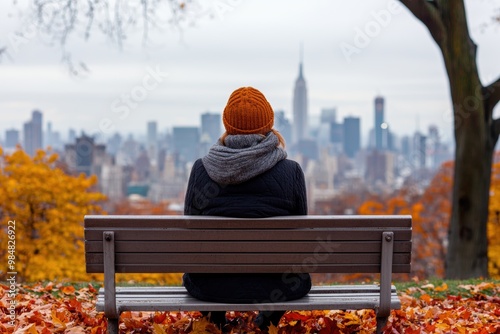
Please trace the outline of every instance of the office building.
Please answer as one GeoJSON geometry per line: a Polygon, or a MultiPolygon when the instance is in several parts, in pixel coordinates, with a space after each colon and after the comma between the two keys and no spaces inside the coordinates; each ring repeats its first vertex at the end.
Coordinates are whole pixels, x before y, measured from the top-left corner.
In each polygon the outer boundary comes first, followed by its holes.
{"type": "Polygon", "coordinates": [[[23,143],[25,152],[33,157],[38,149],[42,149],[43,145],[42,117],[42,113],[36,110],[32,112],[32,119],[24,124],[24,139],[23,143]]]}
{"type": "Polygon", "coordinates": [[[200,140],[199,129],[198,127],[173,127],[172,135],[173,137],[173,143],[174,151],[177,157],[176,162],[181,166],[187,163],[191,163],[200,157],[199,150],[199,144],[200,140]]]}
{"type": "Polygon", "coordinates": [[[158,164],[157,163],[158,151],[158,141],[157,126],[157,122],[155,121],[149,121],[147,124],[147,150],[148,158],[151,159],[151,163],[154,165],[158,164]]]}
{"type": "Polygon", "coordinates": [[[17,146],[16,145],[20,144],[19,131],[15,129],[7,129],[5,133],[5,147],[8,148],[14,148],[17,146]]]}
{"type": "Polygon", "coordinates": [[[205,137],[209,142],[213,144],[217,142],[220,137],[222,133],[221,127],[222,121],[222,117],[220,113],[214,113],[206,112],[201,115],[201,137],[205,137]]]}
{"type": "Polygon", "coordinates": [[[274,128],[279,131],[283,138],[284,138],[286,145],[291,145],[292,141],[292,126],[288,118],[286,118],[285,113],[284,111],[280,110],[274,112],[274,128]]]}
{"type": "Polygon", "coordinates": [[[360,149],[360,118],[356,117],[344,117],[342,136],[343,135],[342,143],[343,141],[343,150],[346,155],[353,159],[360,149]]]}
{"type": "Polygon", "coordinates": [[[75,143],[65,145],[65,149],[64,160],[70,169],[78,174],[82,173],[88,176],[95,175],[100,179],[102,166],[106,163],[110,164],[110,158],[105,154],[106,146],[102,144],[96,144],[93,138],[82,133],[82,136],[77,138],[75,143]]]}
{"type": "Polygon", "coordinates": [[[374,125],[375,137],[375,149],[382,150],[386,148],[384,145],[384,133],[386,129],[386,125],[384,119],[384,98],[380,96],[375,98],[375,121],[374,125]]]}

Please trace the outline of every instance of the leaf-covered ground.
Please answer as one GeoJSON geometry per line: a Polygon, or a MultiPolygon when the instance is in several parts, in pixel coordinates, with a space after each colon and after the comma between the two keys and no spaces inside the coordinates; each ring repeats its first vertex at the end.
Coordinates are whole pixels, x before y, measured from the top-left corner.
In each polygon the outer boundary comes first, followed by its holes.
{"type": "MultiPolygon", "coordinates": [[[[475,333],[479,334],[494,333],[500,334],[500,282],[484,282],[476,284],[459,283],[450,288],[446,282],[438,285],[427,283],[418,283],[400,287],[401,310],[392,311],[384,333],[475,333]]],[[[65,285],[58,283],[39,283],[32,285],[18,285],[15,300],[15,315],[10,316],[12,293],[8,285],[0,285],[0,333],[24,333],[35,334],[64,333],[93,333],[100,334],[106,332],[106,321],[102,314],[95,311],[96,287],[90,284],[82,286],[65,285]]],[[[269,333],[374,333],[376,320],[373,310],[349,311],[331,310],[333,311],[295,311],[287,312],[278,326],[269,329],[269,333]]],[[[122,314],[120,324],[120,333],[185,334],[220,333],[219,329],[203,318],[199,312],[180,313],[174,312],[160,312],[156,313],[140,312],[127,312],[122,314]]],[[[226,329],[231,333],[262,333],[251,323],[256,314],[252,312],[230,312],[227,317],[233,320],[226,329]]]]}

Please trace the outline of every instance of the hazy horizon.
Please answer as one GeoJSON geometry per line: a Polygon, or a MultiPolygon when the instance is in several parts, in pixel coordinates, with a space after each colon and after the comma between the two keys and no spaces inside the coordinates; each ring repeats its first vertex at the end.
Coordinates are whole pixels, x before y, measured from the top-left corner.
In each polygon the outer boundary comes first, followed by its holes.
{"type": "MultiPolygon", "coordinates": [[[[0,46],[11,46],[10,51],[0,64],[0,132],[3,139],[6,128],[22,129],[22,124],[30,119],[32,110],[37,109],[44,113],[44,122],[51,121],[54,130],[66,135],[66,129],[82,130],[91,134],[102,130],[103,119],[122,134],[145,132],[147,121],[157,120],[159,131],[177,125],[198,126],[203,112],[222,112],[230,92],[241,86],[254,86],[264,93],[275,110],[282,110],[292,120],[292,96],[300,59],[300,45],[303,45],[304,74],[308,89],[310,117],[318,117],[322,108],[336,108],[339,123],[346,116],[360,117],[363,144],[374,122],[374,98],[378,95],[385,97],[385,120],[396,135],[411,134],[418,128],[424,133],[431,124],[437,125],[444,141],[452,141],[453,124],[447,77],[440,52],[424,26],[399,2],[381,0],[366,2],[360,0],[348,2],[321,0],[310,2],[296,0],[288,2],[285,8],[275,2],[214,0],[205,2],[206,7],[193,14],[200,14],[195,27],[188,27],[181,33],[172,29],[151,36],[155,46],[143,47],[139,38],[132,36],[121,52],[97,32],[86,42],[77,35],[71,37],[68,46],[77,62],[81,60],[90,70],[85,77],[77,80],[66,73],[59,48],[46,46],[38,35],[12,48],[15,33],[30,24],[14,15],[22,6],[22,1],[15,10],[9,2],[0,4],[4,19],[0,21],[0,46]],[[220,11],[220,3],[226,6],[224,11],[220,11]],[[212,18],[206,16],[207,10],[212,12],[212,18]]],[[[498,77],[500,70],[498,42],[499,26],[482,28],[492,18],[495,1],[468,1],[467,6],[470,32],[478,46],[478,66],[484,85],[498,77]]]]}

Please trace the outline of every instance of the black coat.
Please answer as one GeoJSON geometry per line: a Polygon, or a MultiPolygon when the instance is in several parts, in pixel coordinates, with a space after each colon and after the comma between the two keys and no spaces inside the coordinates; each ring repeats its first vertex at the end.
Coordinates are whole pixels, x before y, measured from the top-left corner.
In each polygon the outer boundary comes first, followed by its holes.
{"type": "MultiPolygon", "coordinates": [[[[306,190],[303,171],[297,162],[290,160],[282,160],[269,170],[245,182],[234,185],[220,185],[213,181],[209,176],[200,158],[193,165],[186,194],[184,211],[185,215],[206,215],[248,218],[262,218],[275,216],[298,215],[307,215],[306,190]]],[[[184,285],[190,294],[196,298],[203,300],[229,303],[262,301],[271,302],[297,299],[307,294],[311,287],[311,277],[307,274],[300,274],[288,273],[285,274],[183,274],[184,285]],[[273,300],[275,295],[278,290],[279,300],[273,300]]]]}
{"type": "Polygon", "coordinates": [[[245,182],[234,185],[219,185],[210,178],[201,160],[199,158],[193,165],[187,189],[184,211],[184,215],[208,215],[247,218],[262,218],[275,216],[298,215],[307,215],[307,205],[304,175],[299,164],[294,161],[285,159],[279,162],[271,169],[245,182]]]}

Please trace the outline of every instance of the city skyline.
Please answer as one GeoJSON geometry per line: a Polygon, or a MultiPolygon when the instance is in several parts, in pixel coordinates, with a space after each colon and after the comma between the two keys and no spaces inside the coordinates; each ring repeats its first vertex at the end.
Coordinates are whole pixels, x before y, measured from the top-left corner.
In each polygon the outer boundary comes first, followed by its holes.
{"type": "MultiPolygon", "coordinates": [[[[0,20],[0,45],[11,47],[0,65],[0,133],[26,121],[31,110],[40,109],[46,119],[51,120],[55,131],[66,133],[66,129],[73,128],[91,134],[103,129],[124,134],[144,132],[144,124],[151,120],[158,121],[158,132],[176,125],[199,126],[201,113],[222,111],[230,93],[237,87],[250,85],[260,89],[266,96],[275,110],[283,110],[288,118],[293,120],[293,87],[301,57],[299,47],[304,44],[303,67],[307,80],[310,121],[315,124],[323,108],[336,108],[339,119],[352,116],[361,118],[362,146],[366,143],[368,133],[373,126],[373,100],[378,94],[385,97],[384,117],[396,135],[413,132],[418,128],[424,132],[432,123],[439,127],[443,140],[452,142],[453,124],[447,79],[439,52],[426,29],[399,2],[378,0],[367,3],[360,1],[342,3],[320,0],[312,5],[303,1],[290,2],[286,16],[280,15],[282,6],[264,1],[206,1],[208,10],[215,10],[214,4],[223,2],[230,7],[223,13],[215,11],[213,17],[200,16],[195,27],[188,27],[182,33],[172,30],[156,36],[157,46],[143,49],[139,47],[141,41],[133,36],[122,52],[111,46],[97,33],[87,42],[72,37],[70,46],[75,61],[82,61],[89,69],[84,78],[76,79],[67,74],[64,65],[59,62],[61,49],[44,46],[43,38],[36,34],[31,39],[15,40],[15,32],[29,27],[30,21],[16,20],[16,12],[6,3],[0,4],[5,20],[0,20]]],[[[492,28],[481,28],[490,18],[493,5],[487,2],[466,1],[471,33],[478,46],[478,64],[483,82],[490,82],[500,71],[497,47],[498,31],[492,28]]]]}
{"type": "MultiPolygon", "coordinates": [[[[196,140],[200,145],[200,152],[208,150],[224,131],[222,120],[222,113],[212,112],[201,113],[197,124],[191,125],[178,125],[174,124],[170,127],[158,130],[158,120],[147,120],[137,132],[116,132],[105,134],[101,132],[91,133],[87,132],[83,129],[71,128],[60,131],[53,129],[53,122],[45,117],[43,112],[37,109],[29,113],[23,123],[0,132],[0,146],[7,148],[14,148],[16,140],[28,154],[33,155],[34,149],[41,148],[45,149],[49,146],[61,149],[67,144],[74,144],[76,139],[81,136],[90,138],[101,144],[111,144],[116,136],[120,136],[122,140],[129,138],[141,142],[147,152],[155,142],[159,143],[169,136],[175,136],[176,130],[196,132],[196,140]],[[36,139],[32,139],[34,133],[36,133],[36,139]]],[[[351,158],[355,152],[361,149],[393,150],[404,145],[403,141],[414,136],[425,136],[429,133],[436,140],[443,144],[454,146],[454,142],[443,140],[441,133],[442,129],[431,123],[428,128],[414,131],[409,133],[395,134],[386,124],[391,120],[381,122],[382,127],[376,125],[385,119],[380,117],[380,101],[385,102],[384,96],[375,96],[374,101],[374,108],[372,112],[375,120],[367,133],[363,134],[361,128],[362,118],[355,116],[338,117],[335,108],[323,109],[317,124],[307,128],[307,137],[300,141],[314,141],[318,145],[333,144],[332,150],[337,151],[335,144],[341,144],[341,150],[351,158]],[[383,136],[383,142],[377,141],[377,136],[383,136]],[[353,142],[347,144],[348,140],[353,142]],[[324,127],[328,125],[328,130],[324,127]]],[[[288,147],[297,147],[298,142],[293,141],[293,121],[285,116],[283,110],[275,110],[275,117],[274,128],[281,132],[285,139],[288,147]]]]}

